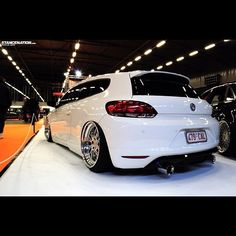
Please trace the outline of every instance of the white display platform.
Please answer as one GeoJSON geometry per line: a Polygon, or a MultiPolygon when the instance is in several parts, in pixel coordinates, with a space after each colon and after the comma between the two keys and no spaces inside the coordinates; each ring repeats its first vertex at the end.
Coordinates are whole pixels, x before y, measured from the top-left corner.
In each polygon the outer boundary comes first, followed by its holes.
{"type": "Polygon", "coordinates": [[[211,163],[203,163],[180,172],[174,173],[171,177],[167,177],[163,174],[159,173],[155,174],[147,174],[140,172],[131,173],[117,172],[101,173],[99,174],[91,172],[84,164],[81,158],[67,149],[54,143],[49,143],[44,139],[43,127],[20,155],[15,160],[0,179],[0,196],[236,196],[236,159],[226,157],[216,154],[216,162],[213,166],[211,163]]]}

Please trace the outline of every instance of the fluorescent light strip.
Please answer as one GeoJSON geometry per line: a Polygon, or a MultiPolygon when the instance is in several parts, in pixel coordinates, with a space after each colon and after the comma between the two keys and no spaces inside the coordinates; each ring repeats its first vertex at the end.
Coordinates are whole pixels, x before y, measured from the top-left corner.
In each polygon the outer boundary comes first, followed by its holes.
{"type": "Polygon", "coordinates": [[[10,84],[6,82],[5,82],[8,86],[12,88],[16,91],[29,99],[31,99],[29,97],[19,90],[10,84]]]}
{"type": "Polygon", "coordinates": [[[127,66],[130,66],[134,63],[131,61],[127,63],[127,66]]]}
{"type": "MultiPolygon", "coordinates": [[[[9,55],[8,56],[8,51],[6,49],[2,48],[2,53],[7,56],[8,60],[12,62],[12,63],[16,68],[22,75],[26,81],[28,83],[32,86],[43,102],[44,100],[38,92],[32,85],[32,84],[29,79],[26,78],[25,75],[22,71],[19,66],[17,66],[16,62],[12,60],[14,59],[9,55]]],[[[22,91],[17,91],[20,92],[22,91]]]]}
{"type": "Polygon", "coordinates": [[[133,60],[138,61],[143,57],[139,56],[138,56],[133,60]]]}
{"type": "MultiPolygon", "coordinates": [[[[75,58],[77,54],[76,50],[77,51],[80,47],[80,44],[81,43],[77,42],[74,47],[75,49],[75,50],[72,54],[72,58],[70,60],[70,64],[73,64],[75,60],[75,58]]],[[[67,77],[68,77],[71,69],[71,65],[69,65],[67,69],[67,72],[64,73],[64,76],[67,77]]],[[[62,86],[62,92],[64,87],[65,89],[65,86],[62,86]]]]}
{"type": "Polygon", "coordinates": [[[189,56],[193,56],[199,53],[198,52],[197,50],[195,51],[194,51],[190,53],[189,52],[189,56]]]}
{"type": "Polygon", "coordinates": [[[159,48],[160,47],[162,46],[167,42],[164,40],[161,41],[155,46],[159,48]]]}
{"type": "Polygon", "coordinates": [[[147,55],[151,53],[152,51],[152,49],[149,49],[145,51],[144,54],[145,55],[147,55]]]}
{"type": "Polygon", "coordinates": [[[184,60],[184,57],[182,56],[180,57],[179,57],[175,60],[179,62],[180,61],[184,60]]]}
{"type": "Polygon", "coordinates": [[[205,48],[203,49],[208,50],[216,46],[214,43],[212,44],[211,44],[205,47],[205,48]]]}
{"type": "Polygon", "coordinates": [[[169,66],[174,63],[171,61],[170,61],[166,63],[166,66],[169,66]]]}
{"type": "Polygon", "coordinates": [[[123,70],[127,67],[124,66],[122,66],[120,70],[123,70]]]}
{"type": "MultiPolygon", "coordinates": [[[[158,48],[164,45],[166,42],[167,41],[163,40],[161,41],[155,45],[157,46],[155,47],[159,47],[158,48]]],[[[144,53],[144,55],[149,55],[152,51],[151,47],[150,49],[147,49],[144,53]]],[[[139,61],[142,57],[141,56],[137,56],[134,60],[135,61],[139,61]]],[[[130,66],[134,63],[131,61],[127,63],[127,66],[130,66]]],[[[117,71],[118,71],[117,69],[116,72],[114,73],[119,73],[117,71]]],[[[124,67],[120,67],[122,68],[124,67]]],[[[120,69],[122,70],[124,69],[120,69]]]]}
{"type": "MultiPolygon", "coordinates": [[[[213,43],[209,45],[208,45],[203,49],[207,50],[210,49],[216,46],[217,45],[213,43]]],[[[189,52],[189,56],[193,56],[199,53],[196,49],[195,51],[194,51],[190,53],[189,52]]],[[[184,60],[184,56],[180,56],[182,57],[179,57],[175,60],[178,62],[184,60]]],[[[157,46],[162,44],[163,45],[164,45],[164,41],[162,41],[155,46],[159,47],[157,46]]],[[[167,62],[166,65],[167,66],[171,65],[173,62],[171,61],[169,62],[167,62]]],[[[157,70],[159,70],[163,68],[163,66],[161,65],[157,67],[157,70]]],[[[225,42],[231,41],[228,39],[224,39],[226,40],[222,40],[225,42]]]]}
{"type": "Polygon", "coordinates": [[[75,44],[75,50],[78,50],[80,46],[80,43],[79,42],[75,44]]]}
{"type": "Polygon", "coordinates": [[[2,49],[2,53],[5,55],[8,55],[8,51],[6,49],[2,49]]]}

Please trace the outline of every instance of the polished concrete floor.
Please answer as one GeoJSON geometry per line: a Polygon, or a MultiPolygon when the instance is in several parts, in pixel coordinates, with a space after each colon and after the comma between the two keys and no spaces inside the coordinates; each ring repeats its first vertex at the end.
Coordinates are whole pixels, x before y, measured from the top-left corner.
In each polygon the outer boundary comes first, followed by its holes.
{"type": "Polygon", "coordinates": [[[137,171],[117,171],[97,174],[92,172],[86,168],[81,158],[67,149],[54,143],[49,143],[44,139],[43,129],[41,129],[31,142],[15,160],[7,170],[0,178],[0,195],[3,196],[236,196],[236,158],[222,156],[216,153],[216,162],[214,165],[206,162],[180,170],[168,177],[160,173],[137,171]]]}

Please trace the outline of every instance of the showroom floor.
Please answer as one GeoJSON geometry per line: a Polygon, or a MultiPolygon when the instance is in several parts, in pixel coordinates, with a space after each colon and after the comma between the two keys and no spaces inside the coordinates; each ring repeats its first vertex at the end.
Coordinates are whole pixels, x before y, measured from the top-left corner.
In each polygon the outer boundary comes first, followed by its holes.
{"type": "Polygon", "coordinates": [[[99,174],[93,173],[86,168],[81,158],[67,149],[59,145],[53,143],[49,143],[44,139],[43,129],[41,129],[31,142],[7,170],[0,179],[0,195],[3,196],[236,196],[236,159],[226,157],[216,154],[216,162],[214,165],[205,162],[196,166],[179,171],[168,177],[160,173],[145,173],[141,171],[131,172],[121,172],[117,171],[99,174]]]}

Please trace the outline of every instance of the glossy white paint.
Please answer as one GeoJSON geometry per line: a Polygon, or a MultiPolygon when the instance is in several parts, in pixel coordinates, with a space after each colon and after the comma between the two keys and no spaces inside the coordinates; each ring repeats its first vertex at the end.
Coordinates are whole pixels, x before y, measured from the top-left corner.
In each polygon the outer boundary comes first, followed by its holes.
{"type": "MultiPolygon", "coordinates": [[[[81,83],[102,78],[111,78],[110,86],[103,92],[84,99],[67,104],[56,109],[48,115],[49,123],[51,127],[53,141],[66,146],[71,150],[82,156],[81,147],[81,132],[87,121],[95,121],[103,130],[108,146],[112,162],[115,167],[124,168],[142,168],[157,158],[162,156],[192,153],[203,151],[216,147],[218,143],[219,130],[218,123],[215,119],[211,117],[212,108],[207,102],[200,99],[181,97],[153,96],[133,96],[130,77],[139,74],[148,73],[144,71],[137,71],[133,72],[126,72],[115,74],[110,74],[93,77],[81,82],[81,83]],[[158,113],[154,118],[137,118],[117,117],[108,115],[105,108],[106,103],[114,100],[129,100],[142,101],[147,103],[154,107],[158,113]],[[188,144],[186,141],[185,132],[191,130],[200,130],[206,130],[207,136],[207,142],[188,144]],[[143,159],[134,159],[122,158],[122,156],[130,156],[140,156],[144,155],[150,157],[143,159]],[[196,110],[191,112],[190,105],[193,102],[196,106],[196,110]]],[[[164,73],[162,72],[151,72],[154,73],[164,73]]]]}
{"type": "Polygon", "coordinates": [[[168,178],[161,173],[136,171],[135,172],[125,171],[120,172],[116,171],[97,174],[90,171],[85,167],[81,158],[77,155],[62,146],[46,142],[42,128],[14,161],[0,179],[0,196],[86,196],[106,196],[135,196],[172,196],[192,196],[196,198],[196,196],[236,196],[236,188],[234,187],[236,182],[236,162],[235,155],[230,157],[222,156],[215,152],[217,162],[213,165],[207,162],[196,166],[190,166],[184,169],[176,170],[175,174],[168,178]]]}

